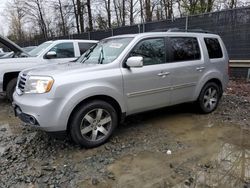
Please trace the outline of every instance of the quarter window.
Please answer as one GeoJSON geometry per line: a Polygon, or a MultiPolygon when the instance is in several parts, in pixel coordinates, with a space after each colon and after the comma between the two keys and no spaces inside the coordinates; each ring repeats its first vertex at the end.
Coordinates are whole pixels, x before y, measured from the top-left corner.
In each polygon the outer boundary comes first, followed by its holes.
{"type": "Polygon", "coordinates": [[[190,37],[171,37],[169,38],[170,44],[170,55],[169,53],[170,62],[188,61],[195,60],[199,60],[201,56],[200,55],[200,50],[198,42],[196,38],[190,37]]]}
{"type": "Polygon", "coordinates": [[[222,58],[223,56],[221,47],[219,43],[218,39],[214,38],[204,38],[205,42],[208,52],[209,58],[211,59],[218,58],[222,58]]]}
{"type": "Polygon", "coordinates": [[[57,55],[56,58],[68,58],[75,57],[73,43],[71,42],[66,42],[68,43],[63,43],[55,45],[50,51],[55,51],[57,55]]]}
{"type": "Polygon", "coordinates": [[[166,62],[165,57],[165,42],[164,38],[153,38],[155,39],[150,39],[144,40],[138,43],[132,51],[131,50],[130,56],[142,56],[143,58],[143,63],[145,66],[148,65],[161,64],[166,62]]]}

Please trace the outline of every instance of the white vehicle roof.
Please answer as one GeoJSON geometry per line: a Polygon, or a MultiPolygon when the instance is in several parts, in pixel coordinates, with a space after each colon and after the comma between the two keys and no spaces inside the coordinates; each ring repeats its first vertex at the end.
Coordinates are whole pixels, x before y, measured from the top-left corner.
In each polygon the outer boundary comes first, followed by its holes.
{"type": "Polygon", "coordinates": [[[48,42],[58,43],[65,42],[76,42],[91,43],[96,43],[99,41],[95,40],[87,40],[73,39],[63,39],[61,40],[55,40],[45,41],[48,42]]]}

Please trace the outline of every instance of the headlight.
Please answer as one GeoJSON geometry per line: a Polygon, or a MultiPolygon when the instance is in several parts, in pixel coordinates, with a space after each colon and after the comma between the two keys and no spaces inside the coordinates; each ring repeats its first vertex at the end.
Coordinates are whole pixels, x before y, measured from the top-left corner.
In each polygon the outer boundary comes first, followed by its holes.
{"type": "Polygon", "coordinates": [[[50,91],[53,85],[54,81],[55,80],[51,77],[43,76],[29,76],[26,82],[25,89],[25,93],[40,93],[38,94],[46,93],[50,91]]]}

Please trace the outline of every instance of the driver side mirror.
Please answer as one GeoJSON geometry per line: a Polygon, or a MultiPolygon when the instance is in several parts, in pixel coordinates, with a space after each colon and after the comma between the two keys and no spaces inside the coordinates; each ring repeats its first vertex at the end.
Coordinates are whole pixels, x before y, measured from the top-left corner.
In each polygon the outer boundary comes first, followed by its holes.
{"type": "Polygon", "coordinates": [[[133,67],[135,68],[138,67],[136,68],[143,67],[143,57],[139,56],[132,56],[134,57],[129,57],[126,62],[127,67],[133,68],[133,67]]]}
{"type": "Polygon", "coordinates": [[[49,51],[46,55],[47,60],[48,59],[52,59],[57,57],[57,53],[54,51],[49,51]]]}

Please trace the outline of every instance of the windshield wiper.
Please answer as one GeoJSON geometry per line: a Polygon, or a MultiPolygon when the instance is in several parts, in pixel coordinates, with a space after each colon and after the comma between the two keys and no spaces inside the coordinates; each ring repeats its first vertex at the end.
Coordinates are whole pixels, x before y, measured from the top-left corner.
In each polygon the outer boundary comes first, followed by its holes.
{"type": "Polygon", "coordinates": [[[84,55],[83,60],[80,62],[83,63],[87,60],[89,59],[90,55],[93,51],[94,49],[97,45],[96,43],[95,45],[90,48],[88,52],[84,55]]]}
{"type": "Polygon", "coordinates": [[[101,46],[101,49],[100,54],[98,60],[98,64],[103,64],[104,57],[103,46],[101,46]]]}

